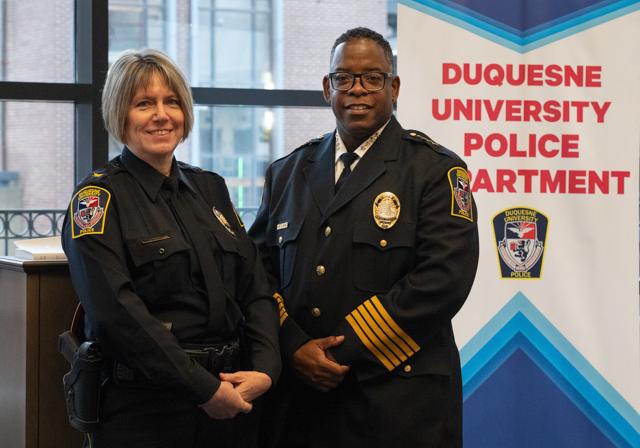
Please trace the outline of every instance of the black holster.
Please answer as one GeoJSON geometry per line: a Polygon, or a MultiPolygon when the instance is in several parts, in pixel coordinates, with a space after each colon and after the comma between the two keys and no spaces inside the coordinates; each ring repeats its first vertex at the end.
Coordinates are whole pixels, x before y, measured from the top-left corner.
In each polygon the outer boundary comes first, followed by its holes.
{"type": "Polygon", "coordinates": [[[71,370],[63,376],[63,384],[65,400],[69,422],[72,427],[80,432],[87,433],[95,432],[99,423],[100,391],[103,382],[102,367],[103,362],[99,342],[84,340],[84,332],[81,326],[84,318],[84,313],[81,306],[77,307],[71,330],[63,332],[58,338],[58,350],[71,365],[71,370]]]}

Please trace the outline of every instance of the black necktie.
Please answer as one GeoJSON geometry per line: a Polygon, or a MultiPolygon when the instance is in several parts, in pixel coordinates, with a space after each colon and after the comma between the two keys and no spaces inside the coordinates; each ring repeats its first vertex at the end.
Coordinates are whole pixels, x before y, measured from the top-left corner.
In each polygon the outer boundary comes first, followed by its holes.
{"type": "Polygon", "coordinates": [[[354,152],[348,152],[341,154],[339,158],[343,162],[344,168],[339,177],[335,185],[335,192],[337,193],[347,179],[351,172],[351,166],[354,161],[360,157],[354,152]]]}
{"type": "Polygon", "coordinates": [[[178,179],[168,177],[164,182],[163,188],[171,192],[165,196],[170,208],[172,208],[192,244],[200,265],[206,288],[209,302],[209,328],[223,329],[226,319],[226,292],[216,262],[206,235],[194,215],[194,210],[189,210],[189,204],[185,201],[186,197],[178,198],[178,179]]]}

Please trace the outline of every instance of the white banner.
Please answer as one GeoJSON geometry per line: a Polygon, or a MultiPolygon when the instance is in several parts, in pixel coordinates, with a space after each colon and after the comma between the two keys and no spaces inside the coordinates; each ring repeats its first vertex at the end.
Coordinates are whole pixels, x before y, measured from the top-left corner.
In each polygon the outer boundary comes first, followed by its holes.
{"type": "Polygon", "coordinates": [[[401,0],[398,13],[398,71],[401,81],[398,115],[403,127],[424,131],[434,140],[459,154],[467,163],[472,176],[471,187],[478,206],[481,252],[479,269],[471,295],[454,323],[462,358],[465,406],[464,431],[466,447],[569,446],[573,447],[640,446],[640,369],[638,173],[640,138],[640,16],[638,1],[511,1],[498,8],[500,2],[401,0]]]}

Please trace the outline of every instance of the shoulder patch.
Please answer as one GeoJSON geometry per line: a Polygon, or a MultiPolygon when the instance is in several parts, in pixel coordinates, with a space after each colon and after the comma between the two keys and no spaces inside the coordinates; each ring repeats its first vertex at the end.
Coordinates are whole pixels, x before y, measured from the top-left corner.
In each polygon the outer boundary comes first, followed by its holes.
{"type": "Polygon", "coordinates": [[[91,234],[103,234],[108,208],[110,201],[110,192],[104,188],[92,185],[84,187],[75,194],[71,201],[69,208],[70,217],[72,224],[72,239],[91,234]]]}
{"type": "Polygon", "coordinates": [[[473,214],[472,196],[470,186],[470,178],[466,169],[460,166],[457,166],[450,169],[447,176],[451,187],[451,216],[463,218],[472,222],[474,221],[473,214]]]}

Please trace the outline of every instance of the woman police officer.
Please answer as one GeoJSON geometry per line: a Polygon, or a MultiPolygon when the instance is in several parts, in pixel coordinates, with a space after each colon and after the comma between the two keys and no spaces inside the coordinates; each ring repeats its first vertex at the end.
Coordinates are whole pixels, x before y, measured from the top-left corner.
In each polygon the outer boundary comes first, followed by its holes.
{"type": "Polygon", "coordinates": [[[95,447],[208,447],[253,445],[256,429],[250,413],[254,400],[266,392],[280,375],[277,308],[256,251],[232,205],[224,180],[218,175],[174,160],[175,147],[187,138],[193,125],[192,100],[189,86],[182,72],[166,55],[150,49],[125,52],[109,69],[102,97],[103,122],[111,135],[125,145],[121,154],[81,182],[74,193],[64,225],[63,244],[68,257],[73,284],[86,313],[85,336],[99,341],[105,359],[98,429],[86,439],[95,447]]]}

